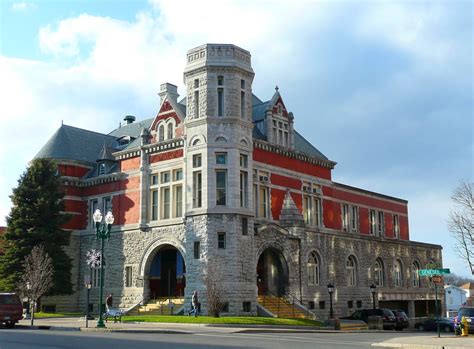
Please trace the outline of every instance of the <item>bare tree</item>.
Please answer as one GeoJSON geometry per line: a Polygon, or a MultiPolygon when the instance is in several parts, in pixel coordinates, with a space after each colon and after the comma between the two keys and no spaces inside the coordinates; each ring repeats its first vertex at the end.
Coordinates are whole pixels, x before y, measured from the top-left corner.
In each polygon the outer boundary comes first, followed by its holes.
{"type": "Polygon", "coordinates": [[[454,208],[450,213],[448,221],[448,227],[452,234],[456,242],[455,245],[455,252],[466,262],[470,269],[472,274],[474,275],[474,199],[473,195],[474,189],[474,183],[464,179],[455,189],[451,197],[454,203],[454,208]]]}
{"type": "Polygon", "coordinates": [[[224,277],[222,267],[223,263],[217,260],[213,260],[212,262],[208,262],[207,267],[207,272],[204,277],[204,284],[206,288],[207,294],[208,316],[219,317],[221,312],[224,305],[223,299],[224,293],[223,283],[224,277]]]}
{"type": "Polygon", "coordinates": [[[30,254],[25,257],[23,264],[24,272],[19,282],[18,287],[22,294],[28,297],[30,303],[31,315],[31,327],[34,323],[34,312],[35,306],[39,298],[49,291],[53,285],[53,275],[54,273],[52,260],[42,245],[33,248],[30,254]]]}
{"type": "Polygon", "coordinates": [[[470,282],[474,282],[474,279],[467,277],[466,277],[453,273],[445,275],[444,275],[443,279],[445,284],[457,286],[459,287],[465,284],[470,282]]]}

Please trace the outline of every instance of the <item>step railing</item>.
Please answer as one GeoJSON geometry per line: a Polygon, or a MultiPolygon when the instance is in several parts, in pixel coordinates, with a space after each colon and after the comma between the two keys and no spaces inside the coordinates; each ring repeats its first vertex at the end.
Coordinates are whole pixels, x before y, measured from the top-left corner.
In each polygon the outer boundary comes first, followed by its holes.
{"type": "Polygon", "coordinates": [[[259,296],[263,301],[263,307],[270,307],[274,309],[268,309],[277,316],[283,315],[288,316],[288,307],[290,307],[291,315],[293,319],[298,313],[302,314],[307,318],[314,319],[315,314],[310,311],[303,305],[301,303],[298,297],[288,292],[280,296],[268,291],[264,294],[259,296]]]}

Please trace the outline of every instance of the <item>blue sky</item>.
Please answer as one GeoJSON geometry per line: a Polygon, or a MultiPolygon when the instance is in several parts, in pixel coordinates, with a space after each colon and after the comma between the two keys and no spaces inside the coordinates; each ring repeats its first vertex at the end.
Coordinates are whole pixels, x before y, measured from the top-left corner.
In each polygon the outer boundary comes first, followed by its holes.
{"type": "Polygon", "coordinates": [[[277,84],[287,106],[295,114],[295,127],[327,156],[338,163],[333,173],[334,180],[408,200],[411,239],[443,245],[444,264],[459,274],[468,275],[468,270],[454,253],[446,222],[451,207],[450,194],[460,179],[473,179],[473,148],[472,23],[473,9],[470,1],[292,1],[204,0],[197,2],[172,0],[128,1],[85,1],[0,1],[0,83],[2,106],[0,143],[0,226],[10,209],[9,195],[27,164],[63,121],[70,125],[107,133],[116,127],[125,114],[131,114],[143,119],[156,115],[159,100],[157,94],[160,83],[167,82],[177,84],[181,93],[186,50],[207,42],[233,43],[251,51],[255,75],[253,90],[262,99],[270,99],[277,84]]]}

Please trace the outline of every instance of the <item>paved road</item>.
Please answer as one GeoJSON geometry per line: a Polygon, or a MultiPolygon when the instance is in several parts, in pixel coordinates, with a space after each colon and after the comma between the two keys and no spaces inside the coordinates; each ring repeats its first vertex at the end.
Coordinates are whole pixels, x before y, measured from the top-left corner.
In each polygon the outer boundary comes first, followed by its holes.
{"type": "MultiPolygon", "coordinates": [[[[0,349],[105,349],[111,349],[158,348],[162,349],[175,348],[193,349],[238,348],[270,348],[274,349],[281,348],[297,349],[302,348],[331,348],[335,349],[342,348],[373,348],[370,344],[400,336],[400,333],[393,332],[381,333],[253,333],[226,333],[218,331],[208,331],[185,334],[147,333],[116,333],[112,332],[106,333],[88,332],[17,329],[0,329],[0,349]]],[[[415,335],[433,337],[428,333],[421,333],[415,335]]]]}

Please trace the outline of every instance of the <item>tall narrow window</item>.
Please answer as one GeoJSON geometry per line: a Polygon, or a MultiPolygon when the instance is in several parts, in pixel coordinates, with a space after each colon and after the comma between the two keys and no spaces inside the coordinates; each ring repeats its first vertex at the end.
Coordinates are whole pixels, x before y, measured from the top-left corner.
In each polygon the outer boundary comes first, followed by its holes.
{"type": "Polygon", "coordinates": [[[216,205],[226,205],[226,201],[227,171],[225,170],[216,170],[216,205]]]}
{"type": "Polygon", "coordinates": [[[132,275],[133,270],[131,266],[126,266],[125,269],[125,287],[132,287],[133,283],[133,273],[132,275]]]}
{"type": "Polygon", "coordinates": [[[397,215],[393,215],[393,236],[398,239],[399,237],[400,239],[400,233],[399,216],[397,215]]]}
{"type": "Polygon", "coordinates": [[[382,261],[379,259],[378,258],[375,262],[374,267],[374,282],[376,286],[383,286],[384,284],[384,273],[382,261]]]}
{"type": "Polygon", "coordinates": [[[259,190],[259,205],[258,216],[261,218],[268,218],[268,200],[269,202],[268,193],[268,188],[264,187],[260,187],[259,190]]]}
{"type": "Polygon", "coordinates": [[[106,173],[106,164],[104,163],[100,163],[98,166],[98,176],[105,175],[106,173]]]}
{"type": "Polygon", "coordinates": [[[158,219],[158,190],[156,189],[151,191],[151,213],[150,211],[151,220],[154,221],[158,219]]]}
{"type": "Polygon", "coordinates": [[[347,286],[355,286],[356,284],[356,262],[354,257],[350,255],[346,262],[346,268],[347,282],[347,286]]]}
{"type": "Polygon", "coordinates": [[[194,247],[193,251],[194,259],[200,259],[200,241],[195,241],[194,243],[194,247]]]}
{"type": "Polygon", "coordinates": [[[165,135],[164,125],[160,125],[159,128],[158,137],[159,142],[164,141],[164,133],[165,135]]]}
{"type": "Polygon", "coordinates": [[[322,227],[323,218],[322,215],[322,203],[320,198],[316,198],[314,201],[315,205],[315,225],[318,227],[322,227]]]}
{"type": "Polygon", "coordinates": [[[412,265],[412,286],[415,287],[420,287],[420,279],[419,272],[420,268],[419,264],[415,261],[412,265]]]}
{"type": "Polygon", "coordinates": [[[304,220],[306,224],[311,226],[312,225],[314,224],[313,216],[313,212],[312,197],[308,196],[303,196],[303,206],[304,220]]]}
{"type": "Polygon", "coordinates": [[[222,76],[218,76],[218,87],[217,91],[218,103],[217,108],[218,114],[216,115],[220,116],[224,116],[224,77],[222,76]]]}
{"type": "Polygon", "coordinates": [[[353,231],[357,231],[358,229],[358,210],[357,206],[351,206],[351,230],[353,231]]]}
{"type": "Polygon", "coordinates": [[[167,139],[172,139],[174,138],[173,125],[172,123],[169,123],[167,127],[167,139]]]}
{"type": "Polygon", "coordinates": [[[348,231],[349,227],[349,206],[346,204],[342,204],[342,228],[344,231],[348,231]]]}
{"type": "Polygon", "coordinates": [[[241,221],[242,227],[242,235],[248,235],[248,218],[246,217],[242,217],[241,221]]]}
{"type": "Polygon", "coordinates": [[[170,188],[168,187],[166,187],[161,189],[162,201],[162,219],[169,219],[170,217],[170,203],[171,205],[170,199],[171,201],[170,192],[170,188]]]}
{"type": "Polygon", "coordinates": [[[316,252],[312,252],[309,257],[308,260],[307,270],[308,272],[308,283],[311,285],[319,285],[320,283],[320,268],[318,254],[317,256],[316,252]]]}
{"type": "Polygon", "coordinates": [[[199,97],[199,81],[200,80],[196,79],[194,81],[194,102],[195,118],[199,118],[200,114],[199,97]]]}
{"type": "Polygon", "coordinates": [[[193,208],[198,208],[202,206],[202,175],[201,171],[194,171],[193,174],[193,208]]]}
{"type": "Polygon", "coordinates": [[[395,263],[394,270],[394,279],[395,287],[402,287],[403,280],[402,277],[402,265],[400,261],[398,259],[395,263]]]}
{"type": "Polygon", "coordinates": [[[103,205],[103,213],[106,214],[110,211],[111,213],[112,209],[112,201],[111,197],[104,197],[102,201],[103,205]]]}
{"type": "Polygon", "coordinates": [[[181,217],[182,215],[182,186],[180,185],[174,187],[174,197],[175,207],[174,209],[175,217],[181,217]]]}
{"type": "Polygon", "coordinates": [[[380,211],[378,213],[378,221],[377,230],[378,236],[384,236],[385,231],[385,227],[384,212],[380,211]]]}
{"type": "Polygon", "coordinates": [[[226,249],[226,233],[224,232],[218,232],[218,249],[226,249]]]}
{"type": "Polygon", "coordinates": [[[197,154],[193,155],[193,168],[196,168],[201,167],[202,163],[202,159],[201,154],[197,154]]]}
{"type": "Polygon", "coordinates": [[[241,80],[241,113],[241,117],[244,118],[245,116],[245,103],[246,105],[245,96],[245,80],[241,80]]]}
{"type": "Polygon", "coordinates": [[[240,167],[245,168],[249,167],[248,166],[248,155],[244,154],[240,154],[240,167]]]}
{"type": "Polygon", "coordinates": [[[248,173],[244,171],[240,171],[240,206],[243,207],[248,207],[248,173]]]}
{"type": "Polygon", "coordinates": [[[370,234],[375,236],[377,228],[376,218],[376,214],[375,210],[370,210],[369,212],[369,216],[370,234]]]}
{"type": "Polygon", "coordinates": [[[95,227],[95,223],[93,219],[93,215],[95,211],[99,208],[98,200],[96,199],[90,201],[90,212],[89,216],[91,227],[95,227]]]}

